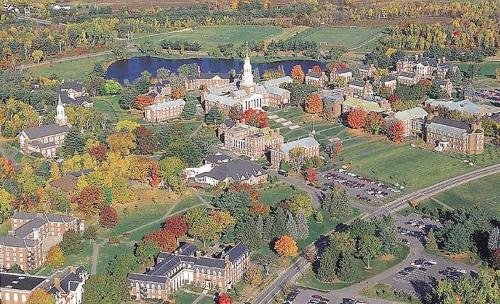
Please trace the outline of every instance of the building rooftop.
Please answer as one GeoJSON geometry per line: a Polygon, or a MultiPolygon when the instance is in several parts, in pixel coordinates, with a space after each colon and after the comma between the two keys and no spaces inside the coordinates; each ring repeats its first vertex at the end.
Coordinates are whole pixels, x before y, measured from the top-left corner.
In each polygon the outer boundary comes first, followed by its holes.
{"type": "Polygon", "coordinates": [[[407,110],[398,112],[395,114],[395,118],[399,120],[404,121],[413,119],[422,118],[426,117],[428,113],[422,108],[420,107],[416,107],[407,110]]]}
{"type": "Polygon", "coordinates": [[[77,92],[81,92],[84,90],[83,85],[77,82],[73,81],[63,81],[61,84],[60,89],[63,90],[67,90],[71,89],[77,91],[77,92]]]}
{"type": "Polygon", "coordinates": [[[365,82],[360,80],[351,80],[349,83],[349,85],[351,85],[359,87],[363,87],[365,86],[365,82]]]}
{"type": "Polygon", "coordinates": [[[235,160],[228,162],[222,164],[213,168],[211,171],[197,175],[197,178],[208,177],[212,178],[219,181],[223,181],[230,177],[233,181],[241,181],[246,180],[253,176],[260,176],[266,173],[266,172],[261,166],[249,161],[239,159],[235,159],[235,160]]]}
{"type": "Polygon", "coordinates": [[[319,144],[314,137],[306,137],[298,140],[292,141],[286,143],[281,146],[281,151],[286,154],[288,155],[288,154],[291,149],[299,147],[310,148],[314,147],[319,146],[319,144]]]}
{"type": "Polygon", "coordinates": [[[61,126],[57,124],[50,124],[48,125],[44,125],[39,127],[28,129],[23,130],[27,137],[32,140],[48,136],[55,135],[68,132],[70,128],[68,125],[65,125],[61,126]]]}
{"type": "Polygon", "coordinates": [[[152,110],[153,111],[165,109],[170,107],[182,105],[183,106],[185,105],[185,101],[182,99],[176,99],[178,100],[173,100],[159,103],[148,106],[144,109],[148,110],[152,110]]]}
{"type": "Polygon", "coordinates": [[[376,112],[378,113],[383,111],[379,104],[377,102],[369,101],[357,98],[356,98],[351,97],[346,99],[342,104],[347,106],[354,107],[358,107],[363,109],[367,111],[376,112]]]}
{"type": "Polygon", "coordinates": [[[416,77],[415,76],[415,73],[413,72],[401,72],[399,75],[399,77],[412,78],[416,77]]]}
{"type": "Polygon", "coordinates": [[[35,289],[43,283],[47,279],[44,277],[33,276],[28,274],[21,274],[0,272],[0,288],[27,291],[31,291],[35,289]]]}
{"type": "Polygon", "coordinates": [[[438,106],[444,107],[451,111],[454,110],[461,112],[465,112],[473,115],[478,114],[481,112],[481,107],[467,99],[459,101],[439,100],[433,99],[429,99],[425,101],[425,105],[438,106]]]}

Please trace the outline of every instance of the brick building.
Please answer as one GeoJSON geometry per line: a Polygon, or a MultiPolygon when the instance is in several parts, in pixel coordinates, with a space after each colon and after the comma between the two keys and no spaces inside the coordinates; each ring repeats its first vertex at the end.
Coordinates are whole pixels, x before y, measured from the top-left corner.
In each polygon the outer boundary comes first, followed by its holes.
{"type": "Polygon", "coordinates": [[[88,272],[82,267],[76,267],[70,266],[61,271],[58,271],[47,277],[24,274],[10,273],[0,272],[0,303],[9,304],[19,304],[26,303],[32,292],[38,289],[43,289],[54,296],[54,303],[59,304],[81,304],[83,297],[83,286],[88,277],[88,272]]]}
{"type": "Polygon", "coordinates": [[[159,103],[155,104],[145,107],[144,112],[144,117],[145,121],[150,122],[162,122],[171,119],[179,117],[181,115],[185,105],[185,101],[182,99],[178,99],[176,100],[172,100],[159,103]]]}
{"type": "Polygon", "coordinates": [[[394,114],[394,119],[401,122],[404,128],[403,133],[404,137],[412,136],[416,136],[422,133],[422,121],[428,114],[423,108],[419,107],[414,108],[403,111],[398,112],[394,114]]]}
{"type": "Polygon", "coordinates": [[[435,146],[437,151],[446,151],[450,150],[459,152],[465,154],[481,154],[484,149],[484,133],[480,122],[470,124],[468,123],[440,117],[428,117],[424,127],[424,138],[426,142],[435,146]]]}
{"type": "Polygon", "coordinates": [[[395,76],[389,75],[390,76],[385,76],[381,77],[380,81],[380,85],[389,88],[391,93],[396,89],[397,85],[397,80],[395,76]]]}
{"type": "Polygon", "coordinates": [[[288,161],[290,156],[289,153],[291,149],[298,148],[304,148],[304,158],[310,158],[315,157],[320,155],[320,145],[313,136],[309,136],[301,139],[285,143],[278,148],[271,150],[271,166],[278,169],[282,160],[288,161]]]}
{"type": "Polygon", "coordinates": [[[372,98],[374,94],[372,85],[371,85],[369,81],[350,80],[348,87],[353,89],[354,95],[357,96],[364,98],[372,98]]]}
{"type": "Polygon", "coordinates": [[[350,82],[353,78],[353,76],[352,72],[349,68],[345,67],[341,67],[339,68],[333,68],[330,73],[330,83],[334,82],[337,78],[342,78],[345,82],[346,84],[350,82]]]}
{"type": "Polygon", "coordinates": [[[420,80],[421,78],[416,73],[412,72],[402,72],[398,75],[397,79],[399,83],[403,85],[410,86],[417,84],[420,80]]]}
{"type": "Polygon", "coordinates": [[[12,228],[8,235],[0,238],[0,269],[9,269],[17,264],[25,271],[33,270],[41,266],[45,260],[45,256],[54,240],[61,241],[63,233],[71,229],[81,232],[84,228],[84,223],[79,219],[71,216],[48,213],[41,214],[22,212],[15,212],[11,219],[12,223],[12,228]]]}
{"type": "Polygon", "coordinates": [[[248,125],[228,119],[218,127],[218,136],[223,143],[225,148],[237,154],[247,156],[253,159],[257,159],[262,157],[271,149],[272,149],[284,143],[284,138],[280,134],[279,129],[259,128],[248,125]]]}
{"type": "Polygon", "coordinates": [[[182,244],[174,253],[161,252],[156,259],[156,265],[143,274],[137,273],[129,273],[128,278],[130,283],[129,290],[131,298],[136,300],[155,299],[167,300],[170,296],[184,285],[189,284],[195,285],[207,289],[215,289],[225,291],[234,287],[235,285],[243,276],[248,267],[250,260],[250,253],[248,248],[244,245],[240,243],[233,247],[228,247],[212,254],[201,254],[193,244],[182,244]]]}
{"type": "Polygon", "coordinates": [[[320,92],[322,98],[323,104],[323,114],[329,118],[333,118],[341,116],[342,112],[342,103],[348,98],[353,97],[353,89],[345,87],[347,88],[341,88],[330,90],[324,90],[320,92]]]}
{"type": "Polygon", "coordinates": [[[363,64],[360,64],[358,68],[360,76],[362,79],[366,79],[372,77],[373,73],[376,69],[374,65],[372,64],[367,65],[363,64]]]}
{"type": "Polygon", "coordinates": [[[312,71],[311,68],[305,76],[305,83],[316,87],[321,88],[325,86],[326,83],[327,85],[328,79],[324,72],[318,72],[312,71]]]}

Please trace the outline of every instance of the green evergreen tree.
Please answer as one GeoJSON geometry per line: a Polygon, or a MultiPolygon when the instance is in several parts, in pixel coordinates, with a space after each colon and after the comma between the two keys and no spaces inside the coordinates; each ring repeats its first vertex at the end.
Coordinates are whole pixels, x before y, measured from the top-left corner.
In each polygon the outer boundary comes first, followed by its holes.
{"type": "Polygon", "coordinates": [[[296,217],[297,231],[297,238],[300,239],[305,239],[309,237],[309,224],[303,212],[299,212],[296,217]]]}
{"type": "Polygon", "coordinates": [[[345,189],[338,188],[334,188],[327,193],[324,199],[321,204],[323,209],[332,217],[339,217],[348,215],[352,213],[351,199],[345,189]]]}
{"type": "Polygon", "coordinates": [[[219,124],[223,122],[223,117],[220,111],[217,107],[213,107],[205,114],[205,118],[204,119],[206,124],[219,124]]]}
{"type": "Polygon", "coordinates": [[[293,216],[290,212],[287,211],[287,218],[286,229],[287,235],[288,235],[294,239],[298,239],[298,231],[297,224],[293,216]]]}
{"type": "Polygon", "coordinates": [[[426,243],[425,242],[425,247],[427,250],[434,251],[438,250],[438,246],[437,241],[432,228],[428,233],[426,243]]]}
{"type": "Polygon", "coordinates": [[[281,237],[281,236],[286,234],[287,230],[287,218],[285,212],[282,208],[276,208],[275,212],[274,221],[275,219],[274,226],[274,237],[281,237]]]}
{"type": "Polygon", "coordinates": [[[320,257],[319,260],[319,264],[317,268],[317,278],[324,282],[331,282],[335,280],[336,276],[336,272],[338,259],[340,254],[337,249],[332,246],[328,246],[320,257]]]}
{"type": "Polygon", "coordinates": [[[196,104],[192,102],[186,102],[186,103],[183,109],[181,116],[184,119],[192,119],[195,117],[196,113],[196,104]]]}
{"type": "Polygon", "coordinates": [[[350,254],[343,254],[339,260],[338,264],[338,268],[337,275],[338,276],[340,280],[347,282],[354,280],[355,274],[355,261],[354,257],[350,254]]]}
{"type": "Polygon", "coordinates": [[[67,135],[64,141],[64,152],[68,155],[73,155],[76,153],[81,153],[83,152],[85,147],[85,143],[83,138],[79,130],[78,129],[73,127],[69,130],[67,135]]]}

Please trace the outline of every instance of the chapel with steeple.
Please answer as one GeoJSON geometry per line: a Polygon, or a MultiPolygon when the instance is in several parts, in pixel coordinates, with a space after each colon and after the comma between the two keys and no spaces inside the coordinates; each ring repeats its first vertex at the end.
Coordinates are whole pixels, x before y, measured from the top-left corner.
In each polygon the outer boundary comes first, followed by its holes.
{"type": "Polygon", "coordinates": [[[55,123],[46,125],[42,125],[38,127],[23,130],[19,135],[19,140],[20,146],[23,152],[29,154],[39,154],[46,158],[51,158],[55,157],[57,153],[57,149],[63,146],[65,138],[71,126],[68,123],[63,103],[59,98],[56,110],[55,123]]]}

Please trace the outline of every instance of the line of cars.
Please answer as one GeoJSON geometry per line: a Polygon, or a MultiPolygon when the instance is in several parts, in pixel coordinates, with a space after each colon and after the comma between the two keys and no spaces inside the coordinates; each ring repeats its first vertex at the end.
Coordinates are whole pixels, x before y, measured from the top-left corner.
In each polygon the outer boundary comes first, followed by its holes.
{"type": "Polygon", "coordinates": [[[411,266],[406,267],[397,273],[400,274],[398,275],[405,276],[415,271],[420,271],[425,272],[431,267],[437,264],[437,262],[433,260],[428,260],[422,257],[415,260],[415,261],[411,263],[411,266]]]}
{"type": "Polygon", "coordinates": [[[439,271],[439,274],[449,279],[454,281],[458,281],[461,278],[466,274],[467,274],[467,271],[463,269],[459,269],[455,267],[450,266],[443,270],[439,271]]]}

